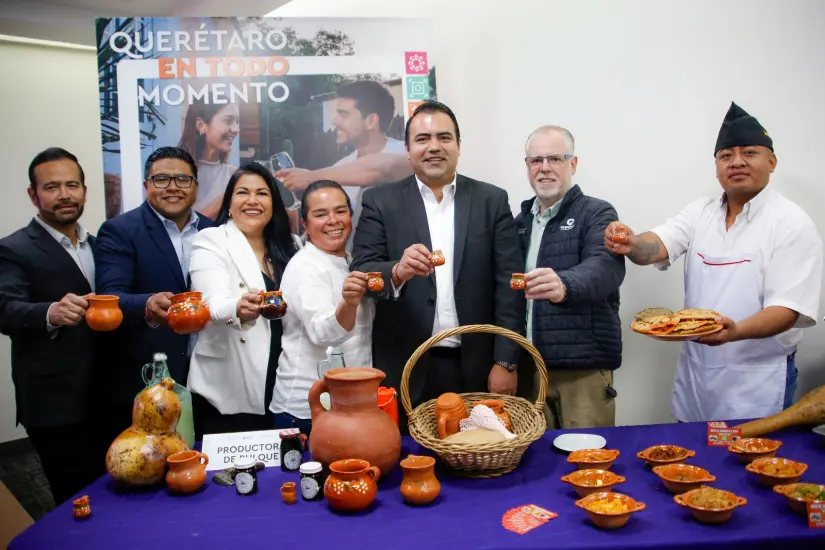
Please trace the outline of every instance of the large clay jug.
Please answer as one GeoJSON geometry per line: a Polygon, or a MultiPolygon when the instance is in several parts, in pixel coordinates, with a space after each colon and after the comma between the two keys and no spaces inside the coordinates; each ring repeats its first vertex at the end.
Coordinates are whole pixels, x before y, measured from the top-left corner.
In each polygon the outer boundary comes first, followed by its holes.
{"type": "Polygon", "coordinates": [[[771,416],[735,426],[742,429],[742,438],[756,437],[777,431],[783,428],[794,425],[817,424],[825,424],[825,386],[821,386],[806,394],[796,403],[787,409],[771,416]]]}
{"type": "Polygon", "coordinates": [[[361,367],[328,370],[311,388],[308,395],[312,421],[312,431],[309,440],[310,452],[314,460],[328,466],[337,460],[350,459],[362,459],[379,468],[382,477],[390,473],[399,461],[401,440],[399,428],[391,418],[377,406],[378,385],[386,377],[385,373],[377,369],[361,367]],[[330,410],[326,410],[321,403],[320,395],[328,391],[330,398],[330,410]]]}

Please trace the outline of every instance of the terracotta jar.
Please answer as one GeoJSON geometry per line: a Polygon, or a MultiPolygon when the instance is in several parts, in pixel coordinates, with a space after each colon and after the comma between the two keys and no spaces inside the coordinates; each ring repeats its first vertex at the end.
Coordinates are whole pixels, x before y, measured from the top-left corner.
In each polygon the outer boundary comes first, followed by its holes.
{"type": "Polygon", "coordinates": [[[316,382],[311,388],[308,396],[312,420],[312,432],[309,440],[310,452],[314,460],[328,466],[333,462],[347,458],[358,458],[378,467],[382,476],[390,473],[398,462],[400,455],[401,438],[398,426],[390,417],[378,407],[378,386],[385,377],[385,373],[377,369],[361,367],[349,367],[330,370],[324,373],[324,378],[316,382]],[[323,392],[329,392],[330,410],[326,410],[321,402],[320,397],[323,392]]]}
{"type": "Polygon", "coordinates": [[[627,230],[623,225],[615,227],[612,239],[614,243],[626,244],[628,240],[627,230]]]}
{"type": "Polygon", "coordinates": [[[422,505],[431,503],[440,494],[440,484],[434,474],[435,458],[428,456],[409,455],[399,463],[403,472],[403,478],[400,488],[403,499],[410,504],[422,505]]]}
{"type": "Polygon", "coordinates": [[[90,303],[85,314],[86,323],[92,329],[96,331],[111,331],[116,329],[121,323],[123,319],[123,314],[119,307],[119,297],[108,295],[89,295],[84,298],[90,303]]]}
{"type": "MultiPolygon", "coordinates": [[[[329,465],[330,473],[325,482],[324,489],[324,495],[331,509],[341,512],[354,512],[366,509],[373,501],[377,493],[377,480],[382,473],[379,468],[372,466],[366,460],[354,459],[346,459],[333,462],[329,465]]],[[[313,438],[315,435],[315,429],[313,425],[313,438]]]]}
{"type": "Polygon", "coordinates": [[[85,495],[73,501],[73,517],[76,519],[83,519],[87,518],[91,515],[90,502],[88,495],[85,495]]]}
{"type": "Polygon", "coordinates": [[[295,504],[297,500],[297,487],[295,482],[286,482],[281,485],[280,491],[283,500],[285,504],[295,504]]]}
{"type": "Polygon", "coordinates": [[[390,416],[396,425],[399,425],[397,393],[394,388],[382,387],[378,388],[378,405],[381,410],[390,416]]]}
{"type": "Polygon", "coordinates": [[[373,292],[381,292],[384,288],[384,281],[381,272],[367,272],[368,280],[368,289],[373,292]]]}
{"type": "Polygon", "coordinates": [[[482,404],[490,408],[496,415],[499,418],[503,421],[506,429],[512,432],[512,424],[508,412],[504,409],[504,400],[492,399],[482,400],[474,404],[474,406],[482,404]]]}
{"type": "Polygon", "coordinates": [[[446,260],[441,250],[436,250],[431,252],[430,261],[433,266],[440,266],[445,264],[446,260]]]}
{"type": "Polygon", "coordinates": [[[179,334],[189,334],[197,332],[205,328],[209,322],[211,315],[208,307],[206,303],[202,301],[202,292],[186,292],[180,294],[174,295],[171,299],[172,304],[167,311],[167,322],[169,327],[175,332],[179,334]]]}
{"type": "Polygon", "coordinates": [[[274,320],[283,318],[287,310],[287,304],[283,298],[282,291],[277,290],[275,291],[262,291],[261,294],[262,300],[260,312],[263,317],[269,320],[274,320]]]}
{"type": "Polygon", "coordinates": [[[450,392],[445,393],[438,397],[435,408],[435,414],[439,435],[441,439],[460,431],[459,421],[468,417],[466,405],[460,395],[450,392]]]}
{"type": "Polygon", "coordinates": [[[524,290],[526,287],[526,282],[524,278],[524,273],[512,273],[510,285],[512,289],[517,290],[524,290]]]}
{"type": "Polygon", "coordinates": [[[166,483],[168,488],[173,492],[185,494],[190,494],[199,490],[207,478],[206,467],[209,461],[207,455],[193,450],[187,450],[175,453],[167,457],[167,462],[169,465],[169,470],[166,476],[166,483]]]}

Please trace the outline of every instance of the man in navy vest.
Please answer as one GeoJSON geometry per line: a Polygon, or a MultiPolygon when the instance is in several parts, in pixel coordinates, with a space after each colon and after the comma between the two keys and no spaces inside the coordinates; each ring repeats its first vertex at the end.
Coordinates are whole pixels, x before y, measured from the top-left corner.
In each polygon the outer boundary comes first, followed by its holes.
{"type": "Polygon", "coordinates": [[[111,405],[106,418],[108,437],[114,437],[131,424],[131,407],[135,397],[145,386],[141,373],[142,365],[151,362],[153,353],[162,352],[167,355],[170,374],[179,384],[186,385],[189,362],[189,336],[177,334],[166,326],[166,314],[172,295],[188,291],[189,286],[188,265],[193,239],[199,230],[213,225],[212,221],[192,209],[197,196],[197,170],[194,160],[185,150],[175,147],[162,147],[151,153],[145,164],[144,185],[146,200],[141,206],[106,221],[100,228],[95,252],[97,293],[118,295],[124,315],[123,323],[110,339],[108,358],[110,368],[107,375],[110,386],[105,393],[111,405]]]}
{"type": "Polygon", "coordinates": [[[615,217],[615,209],[607,202],[584,195],[578,185],[571,184],[577,165],[574,138],[568,130],[555,126],[542,126],[534,131],[527,140],[525,161],[531,186],[537,196],[522,203],[521,213],[516,219],[524,255],[527,305],[526,336],[542,354],[548,370],[549,384],[545,413],[549,429],[583,427],[612,426],[615,422],[613,371],[621,365],[621,326],[619,318],[619,289],[625,274],[624,259],[604,248],[604,230],[615,217]]]}

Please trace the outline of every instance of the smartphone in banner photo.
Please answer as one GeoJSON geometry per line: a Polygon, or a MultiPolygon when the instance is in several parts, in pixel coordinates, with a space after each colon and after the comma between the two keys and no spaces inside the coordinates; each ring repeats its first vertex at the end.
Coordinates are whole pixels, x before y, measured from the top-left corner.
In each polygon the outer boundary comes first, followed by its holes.
{"type": "Polygon", "coordinates": [[[287,152],[279,152],[272,156],[270,160],[273,166],[276,170],[281,169],[291,168],[296,167],[290,156],[287,152]]]}
{"type": "Polygon", "coordinates": [[[274,176],[275,172],[277,172],[276,164],[271,160],[256,160],[255,162],[263,166],[272,174],[283,202],[286,209],[297,209],[300,205],[294,193],[286,188],[283,183],[274,176]]]}

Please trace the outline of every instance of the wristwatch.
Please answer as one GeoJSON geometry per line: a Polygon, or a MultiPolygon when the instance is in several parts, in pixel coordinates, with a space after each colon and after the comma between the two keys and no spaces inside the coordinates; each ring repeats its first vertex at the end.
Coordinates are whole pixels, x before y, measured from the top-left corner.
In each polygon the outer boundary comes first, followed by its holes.
{"type": "Polygon", "coordinates": [[[514,363],[510,363],[502,361],[496,361],[495,364],[499,365],[506,369],[509,372],[515,372],[517,368],[518,365],[514,363]]]}

